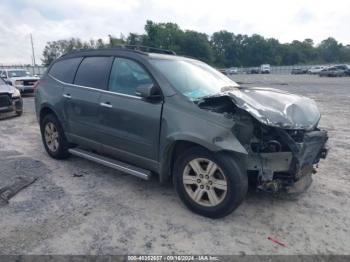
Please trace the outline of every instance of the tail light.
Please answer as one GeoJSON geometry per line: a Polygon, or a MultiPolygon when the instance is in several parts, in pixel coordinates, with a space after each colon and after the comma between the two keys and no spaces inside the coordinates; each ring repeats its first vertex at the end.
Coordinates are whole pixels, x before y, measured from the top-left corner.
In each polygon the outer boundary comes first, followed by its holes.
{"type": "Polygon", "coordinates": [[[33,86],[34,90],[37,89],[38,86],[40,81],[38,79],[34,84],[33,86]]]}

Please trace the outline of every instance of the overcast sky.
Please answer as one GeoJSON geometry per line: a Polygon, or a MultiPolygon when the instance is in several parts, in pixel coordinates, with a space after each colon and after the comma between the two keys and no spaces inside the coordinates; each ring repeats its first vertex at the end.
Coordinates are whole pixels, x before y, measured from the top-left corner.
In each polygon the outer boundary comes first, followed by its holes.
{"type": "Polygon", "coordinates": [[[84,40],[102,38],[106,39],[109,33],[118,37],[122,33],[126,36],[129,32],[142,33],[146,20],[152,20],[156,22],[175,22],[183,29],[197,30],[209,34],[224,29],[235,33],[248,34],[258,33],[266,37],[273,37],[278,39],[282,42],[311,38],[317,43],[331,35],[344,44],[350,44],[350,1],[346,0],[250,0],[168,0],[59,0],[55,1],[39,0],[1,0],[0,9],[0,64],[17,63],[31,63],[30,32],[33,36],[37,62],[41,62],[40,58],[46,42],[65,38],[78,37],[84,40]]]}

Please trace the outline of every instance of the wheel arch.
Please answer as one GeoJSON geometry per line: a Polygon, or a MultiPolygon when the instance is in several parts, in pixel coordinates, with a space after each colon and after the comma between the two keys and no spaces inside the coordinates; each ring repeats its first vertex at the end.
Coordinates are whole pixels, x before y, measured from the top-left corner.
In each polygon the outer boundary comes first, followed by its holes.
{"type": "Polygon", "coordinates": [[[245,161],[247,154],[246,150],[241,150],[241,148],[236,148],[229,149],[213,145],[208,146],[209,142],[204,142],[200,140],[193,141],[192,139],[179,139],[175,140],[168,144],[162,152],[162,157],[160,162],[160,166],[159,179],[161,183],[165,183],[170,181],[172,177],[173,167],[175,161],[177,156],[182,152],[192,147],[201,147],[211,152],[230,154],[234,157],[240,158],[240,161],[245,161]]]}
{"type": "Polygon", "coordinates": [[[40,124],[42,120],[47,114],[51,114],[55,115],[55,117],[61,121],[60,117],[59,116],[53,107],[48,104],[43,104],[40,109],[39,116],[38,114],[39,119],[38,119],[40,124]]]}

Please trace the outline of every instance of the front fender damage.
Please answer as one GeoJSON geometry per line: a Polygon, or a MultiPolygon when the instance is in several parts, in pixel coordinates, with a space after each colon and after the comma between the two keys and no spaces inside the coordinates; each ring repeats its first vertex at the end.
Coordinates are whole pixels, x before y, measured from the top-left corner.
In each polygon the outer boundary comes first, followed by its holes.
{"type": "Polygon", "coordinates": [[[204,98],[196,102],[200,108],[216,113],[222,114],[234,122],[232,132],[248,152],[246,166],[248,176],[259,189],[275,192],[282,190],[289,192],[301,191],[307,188],[312,181],[311,174],[316,172],[315,168],[320,159],[326,157],[327,153],[326,143],[328,139],[327,132],[316,128],[320,118],[320,114],[314,101],[310,99],[294,95],[274,89],[266,88],[253,88],[251,89],[236,89],[213,96],[204,98]]]}

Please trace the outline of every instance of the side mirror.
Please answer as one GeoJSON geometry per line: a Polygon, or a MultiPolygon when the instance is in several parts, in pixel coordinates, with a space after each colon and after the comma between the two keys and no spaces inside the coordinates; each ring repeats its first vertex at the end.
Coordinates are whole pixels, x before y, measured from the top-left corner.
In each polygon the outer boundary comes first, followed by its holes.
{"type": "Polygon", "coordinates": [[[158,99],[161,97],[159,88],[153,84],[142,84],[144,85],[139,85],[136,89],[136,95],[137,95],[145,99],[158,99]]]}

